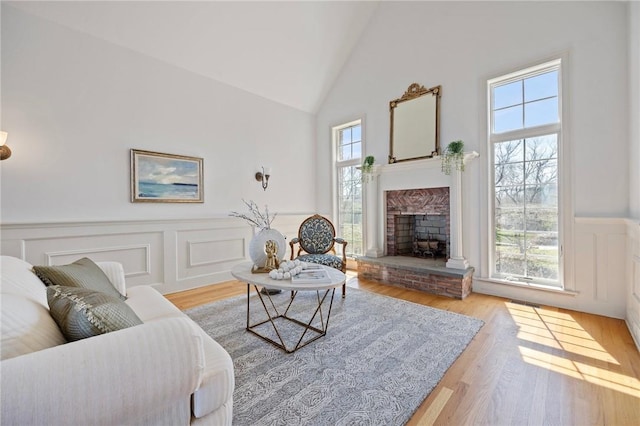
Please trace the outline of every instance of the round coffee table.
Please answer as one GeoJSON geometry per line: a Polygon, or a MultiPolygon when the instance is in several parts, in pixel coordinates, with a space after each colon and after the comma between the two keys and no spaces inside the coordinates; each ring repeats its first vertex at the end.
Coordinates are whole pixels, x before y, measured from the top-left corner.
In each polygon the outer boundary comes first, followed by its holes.
{"type": "Polygon", "coordinates": [[[271,279],[267,273],[251,273],[252,265],[249,261],[233,266],[231,273],[237,280],[247,284],[247,319],[246,330],[269,342],[288,353],[292,353],[312,342],[326,335],[329,322],[335,289],[343,285],[346,279],[345,274],[338,270],[324,265],[318,265],[320,269],[326,271],[328,278],[327,282],[294,283],[290,280],[279,280],[271,279]],[[310,319],[306,321],[294,318],[289,313],[290,309],[295,302],[298,291],[315,291],[317,295],[317,306],[311,307],[310,319]],[[301,334],[295,345],[287,345],[278,327],[283,320],[301,327],[301,334]],[[250,323],[251,297],[251,288],[253,288],[267,316],[266,320],[257,322],[253,324],[250,323]],[[284,310],[278,308],[268,292],[262,293],[259,287],[282,290],[291,292],[291,296],[284,310]],[[259,326],[270,322],[278,341],[267,336],[258,330],[259,326]],[[320,327],[311,325],[318,318],[320,322],[320,327]],[[305,341],[306,333],[316,334],[305,341]]]}

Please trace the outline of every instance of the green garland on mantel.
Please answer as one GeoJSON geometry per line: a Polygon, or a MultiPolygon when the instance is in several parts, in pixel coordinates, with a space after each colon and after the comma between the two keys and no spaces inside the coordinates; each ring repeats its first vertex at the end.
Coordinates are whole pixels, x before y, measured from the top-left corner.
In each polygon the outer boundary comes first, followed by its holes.
{"type": "Polygon", "coordinates": [[[441,157],[442,159],[441,170],[444,174],[449,175],[451,174],[452,164],[456,170],[464,171],[465,167],[464,162],[464,143],[461,139],[456,141],[452,141],[447,147],[441,157]]]}

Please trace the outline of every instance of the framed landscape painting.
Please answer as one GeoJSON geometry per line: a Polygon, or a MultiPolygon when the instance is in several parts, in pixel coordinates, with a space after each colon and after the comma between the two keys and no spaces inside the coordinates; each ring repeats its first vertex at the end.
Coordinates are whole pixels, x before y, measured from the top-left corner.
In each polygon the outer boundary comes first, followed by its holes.
{"type": "Polygon", "coordinates": [[[131,149],[131,202],[195,203],[203,203],[203,159],[201,158],[131,149]]]}

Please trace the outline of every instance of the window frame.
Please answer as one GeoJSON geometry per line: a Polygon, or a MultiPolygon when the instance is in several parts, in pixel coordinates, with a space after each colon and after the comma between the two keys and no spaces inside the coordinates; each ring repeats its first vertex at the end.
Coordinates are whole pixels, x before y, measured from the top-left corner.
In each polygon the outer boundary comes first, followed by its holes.
{"type": "MultiPolygon", "coordinates": [[[[340,234],[342,227],[340,219],[338,182],[339,184],[339,170],[345,167],[359,167],[366,155],[365,146],[365,141],[364,118],[357,118],[332,127],[331,141],[332,145],[332,195],[333,213],[337,236],[344,237],[340,234]],[[347,160],[338,160],[338,146],[340,131],[358,125],[360,126],[360,142],[361,144],[360,157],[354,158],[347,160]]],[[[364,196],[364,186],[361,190],[362,207],[362,220],[361,224],[362,230],[362,251],[364,256],[365,244],[365,228],[364,207],[365,203],[364,196]]],[[[347,254],[348,265],[354,261],[356,255],[351,255],[347,254]]],[[[353,242],[349,240],[349,244],[353,247],[353,242]]]]}
{"type": "MultiPolygon", "coordinates": [[[[567,159],[568,145],[566,141],[566,74],[566,58],[558,57],[553,59],[500,76],[486,80],[487,112],[487,161],[488,169],[486,175],[488,180],[487,191],[487,226],[486,239],[487,243],[486,274],[489,280],[516,286],[540,287],[561,290],[567,289],[567,261],[565,256],[567,237],[570,232],[569,219],[573,207],[571,202],[567,196],[569,187],[570,165],[567,159]],[[496,209],[495,204],[496,187],[495,182],[495,149],[496,143],[542,136],[556,133],[557,139],[557,201],[558,217],[557,221],[558,231],[558,280],[541,279],[527,280],[509,280],[497,274],[495,266],[496,255],[495,220],[496,209]],[[494,116],[492,91],[494,87],[508,84],[549,72],[554,70],[558,70],[558,122],[502,132],[494,133],[494,116]]],[[[526,102],[523,97],[523,107],[526,102]]]]}

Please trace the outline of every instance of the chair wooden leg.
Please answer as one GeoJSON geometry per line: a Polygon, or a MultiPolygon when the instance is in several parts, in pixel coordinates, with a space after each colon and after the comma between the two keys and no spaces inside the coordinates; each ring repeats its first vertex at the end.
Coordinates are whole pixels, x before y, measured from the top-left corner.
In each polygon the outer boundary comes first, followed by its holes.
{"type": "Polygon", "coordinates": [[[346,294],[346,284],[347,283],[343,284],[342,289],[342,298],[345,298],[346,294]]]}

